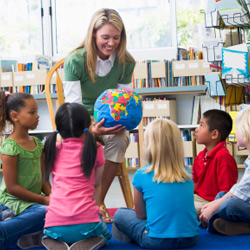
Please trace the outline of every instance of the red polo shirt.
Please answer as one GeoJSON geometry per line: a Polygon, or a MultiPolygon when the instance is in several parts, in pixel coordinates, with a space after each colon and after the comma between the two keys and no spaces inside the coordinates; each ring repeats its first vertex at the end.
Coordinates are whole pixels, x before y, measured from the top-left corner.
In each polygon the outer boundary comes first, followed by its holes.
{"type": "Polygon", "coordinates": [[[238,172],[237,165],[234,158],[230,154],[225,145],[226,141],[220,142],[206,157],[207,150],[206,148],[198,154],[194,161],[193,170],[192,169],[193,179],[194,183],[196,183],[196,188],[193,192],[206,200],[213,201],[218,192],[223,191],[229,191],[232,186],[237,182],[238,178],[238,172]]]}

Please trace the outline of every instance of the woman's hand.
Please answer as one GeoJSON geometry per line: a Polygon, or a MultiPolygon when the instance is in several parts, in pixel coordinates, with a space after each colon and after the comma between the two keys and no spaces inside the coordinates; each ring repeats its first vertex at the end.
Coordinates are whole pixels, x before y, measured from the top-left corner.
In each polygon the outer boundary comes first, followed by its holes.
{"type": "Polygon", "coordinates": [[[103,126],[103,124],[105,121],[104,117],[101,121],[94,126],[92,124],[91,128],[91,132],[94,134],[99,135],[103,135],[116,134],[120,133],[125,130],[125,127],[121,125],[113,126],[115,127],[110,127],[108,128],[103,126]]]}

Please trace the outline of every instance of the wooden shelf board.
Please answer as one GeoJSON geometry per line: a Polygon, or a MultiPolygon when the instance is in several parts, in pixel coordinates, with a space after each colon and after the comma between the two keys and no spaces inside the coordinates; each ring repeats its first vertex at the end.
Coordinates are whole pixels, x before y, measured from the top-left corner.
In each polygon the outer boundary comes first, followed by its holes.
{"type": "Polygon", "coordinates": [[[136,170],[140,168],[137,168],[127,167],[127,170],[130,171],[138,171],[136,170]]]}
{"type": "Polygon", "coordinates": [[[245,168],[244,164],[239,164],[236,166],[240,169],[244,169],[245,168]]]}
{"type": "Polygon", "coordinates": [[[196,86],[184,86],[180,87],[172,86],[174,87],[149,88],[139,88],[133,89],[136,93],[142,96],[157,95],[164,95],[183,94],[205,94],[206,90],[207,90],[207,86],[203,85],[200,85],[196,86]]]}
{"type": "MultiPolygon", "coordinates": [[[[37,100],[46,100],[46,98],[45,94],[33,94],[34,98],[37,100]]],[[[57,93],[51,93],[51,98],[53,99],[57,99],[57,93]]]]}

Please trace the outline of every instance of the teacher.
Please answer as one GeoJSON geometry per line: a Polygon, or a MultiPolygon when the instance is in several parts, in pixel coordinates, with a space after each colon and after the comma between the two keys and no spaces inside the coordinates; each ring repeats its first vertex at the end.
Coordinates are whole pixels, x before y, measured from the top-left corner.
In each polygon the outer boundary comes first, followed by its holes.
{"type": "MultiPolygon", "coordinates": [[[[118,12],[112,9],[100,9],[92,16],[85,39],[82,43],[67,56],[64,65],[64,79],[63,86],[64,90],[65,102],[75,102],[82,103],[89,110],[91,117],[93,114],[95,101],[100,94],[107,89],[118,88],[130,88],[135,62],[134,58],[130,55],[126,48],[126,31],[122,20],[118,12]]],[[[92,127],[92,131],[97,137],[101,139],[104,145],[105,162],[103,175],[101,189],[96,197],[96,202],[102,212],[103,219],[106,223],[113,221],[113,217],[109,215],[105,206],[104,201],[106,195],[112,182],[115,177],[119,167],[122,164],[126,150],[129,144],[129,133],[123,126],[119,125],[109,128],[103,127],[104,119],[92,127]]]]}

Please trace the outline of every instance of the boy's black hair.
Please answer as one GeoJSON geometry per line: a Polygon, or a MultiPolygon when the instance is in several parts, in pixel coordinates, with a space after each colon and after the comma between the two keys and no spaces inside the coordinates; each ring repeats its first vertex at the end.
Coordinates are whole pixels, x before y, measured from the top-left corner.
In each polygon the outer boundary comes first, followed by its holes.
{"type": "Polygon", "coordinates": [[[210,132],[216,129],[217,130],[219,131],[220,137],[220,141],[222,141],[226,140],[232,129],[232,119],[230,115],[226,112],[221,110],[213,109],[212,109],[203,113],[203,117],[205,118],[208,125],[209,129],[210,132]]]}
{"type": "MultiPolygon", "coordinates": [[[[78,138],[84,133],[84,129],[90,127],[91,123],[91,119],[88,111],[82,104],[74,103],[63,103],[59,108],[56,114],[55,121],[58,131],[63,139],[72,138],[78,138]]],[[[81,165],[85,176],[88,177],[90,176],[95,163],[97,152],[97,148],[96,141],[94,137],[88,129],[85,133],[85,140],[82,153],[81,165]]],[[[54,164],[56,149],[55,145],[56,145],[57,132],[55,131],[47,138],[44,149],[45,167],[45,179],[47,180],[49,179],[49,175],[54,164]]]]}

